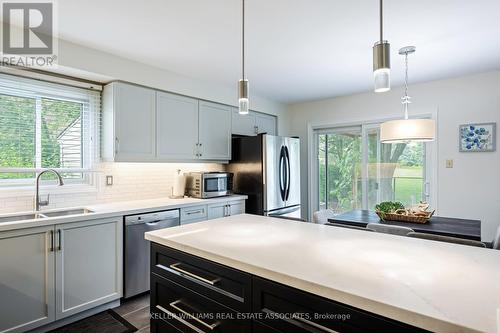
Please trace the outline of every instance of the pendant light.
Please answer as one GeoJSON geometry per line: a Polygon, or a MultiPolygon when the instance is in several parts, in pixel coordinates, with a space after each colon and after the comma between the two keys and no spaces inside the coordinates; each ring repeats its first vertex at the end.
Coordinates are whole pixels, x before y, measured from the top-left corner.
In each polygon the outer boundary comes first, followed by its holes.
{"type": "Polygon", "coordinates": [[[374,85],[374,91],[378,93],[379,92],[386,92],[390,90],[390,46],[389,42],[383,39],[383,0],[380,0],[380,40],[375,43],[373,47],[373,63],[374,85]]]}
{"type": "Polygon", "coordinates": [[[404,119],[385,122],[381,125],[380,140],[383,143],[407,143],[412,141],[415,142],[427,142],[435,140],[435,122],[431,119],[409,119],[408,112],[408,106],[411,102],[411,98],[408,94],[408,55],[414,53],[416,49],[414,46],[408,46],[400,49],[399,54],[405,56],[405,92],[403,97],[401,98],[404,109],[404,119]]]}
{"type": "Polygon", "coordinates": [[[248,86],[248,81],[245,77],[245,0],[242,0],[242,79],[240,79],[238,84],[239,100],[238,104],[239,106],[239,114],[244,115],[248,114],[249,112],[248,86]]]}

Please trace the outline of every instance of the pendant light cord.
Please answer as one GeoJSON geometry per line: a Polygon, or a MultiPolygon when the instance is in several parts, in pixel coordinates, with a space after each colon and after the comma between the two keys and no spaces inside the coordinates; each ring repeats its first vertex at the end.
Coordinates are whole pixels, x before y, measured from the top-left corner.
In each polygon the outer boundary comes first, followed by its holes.
{"type": "Polygon", "coordinates": [[[408,95],[408,52],[406,52],[405,55],[405,88],[404,97],[402,98],[402,102],[404,106],[404,119],[406,120],[409,118],[408,113],[408,104],[412,102],[410,102],[410,98],[408,95]]]}
{"type": "Polygon", "coordinates": [[[383,43],[383,0],[380,0],[380,4],[379,8],[380,12],[380,43],[383,43]]]}
{"type": "Polygon", "coordinates": [[[245,0],[242,0],[242,78],[244,81],[245,77],[245,0]]]}

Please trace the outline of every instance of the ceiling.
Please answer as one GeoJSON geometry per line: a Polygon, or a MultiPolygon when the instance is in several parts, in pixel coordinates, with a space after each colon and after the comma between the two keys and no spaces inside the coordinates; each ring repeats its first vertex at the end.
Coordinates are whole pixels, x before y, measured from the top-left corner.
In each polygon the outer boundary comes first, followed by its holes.
{"type": "MultiPolygon", "coordinates": [[[[247,74],[253,93],[281,102],[290,103],[364,92],[372,89],[372,46],[378,37],[378,0],[247,0],[247,54],[247,74]]],[[[153,0],[143,1],[121,0],[65,0],[58,2],[60,38],[195,78],[235,86],[241,74],[241,0],[153,0]]],[[[422,82],[496,69],[500,69],[500,0],[385,0],[385,38],[391,42],[393,88],[403,84],[403,58],[397,54],[399,47],[415,44],[417,51],[410,59],[410,82],[422,82]]]]}

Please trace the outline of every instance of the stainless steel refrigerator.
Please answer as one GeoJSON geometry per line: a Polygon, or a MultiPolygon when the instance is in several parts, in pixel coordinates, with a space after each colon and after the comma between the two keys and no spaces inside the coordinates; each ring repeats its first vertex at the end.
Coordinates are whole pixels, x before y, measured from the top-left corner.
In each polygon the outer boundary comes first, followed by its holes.
{"type": "Polygon", "coordinates": [[[258,136],[248,137],[234,137],[232,143],[232,159],[228,167],[229,171],[234,173],[233,193],[249,195],[246,204],[246,213],[271,216],[279,216],[301,218],[300,165],[300,140],[296,138],[274,136],[263,134],[258,136]]]}

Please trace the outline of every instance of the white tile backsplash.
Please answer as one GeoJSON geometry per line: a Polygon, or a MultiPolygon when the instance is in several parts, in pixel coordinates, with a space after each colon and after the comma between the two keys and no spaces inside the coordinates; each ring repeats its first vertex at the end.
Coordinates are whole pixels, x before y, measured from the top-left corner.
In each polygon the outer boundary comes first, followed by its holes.
{"type": "MultiPolygon", "coordinates": [[[[199,171],[225,171],[225,165],[212,163],[100,163],[97,168],[96,179],[96,188],[87,192],[63,193],[57,193],[57,189],[49,191],[42,186],[40,191],[43,200],[47,193],[51,193],[49,206],[42,209],[60,208],[76,206],[83,206],[93,204],[120,201],[148,199],[170,196],[175,173],[179,168],[182,172],[199,171]],[[114,185],[106,186],[106,175],[112,175],[114,179],[114,185]]],[[[33,204],[34,186],[33,193],[24,191],[20,192],[12,189],[12,196],[1,196],[0,201],[0,213],[32,210],[33,204]]]]}

